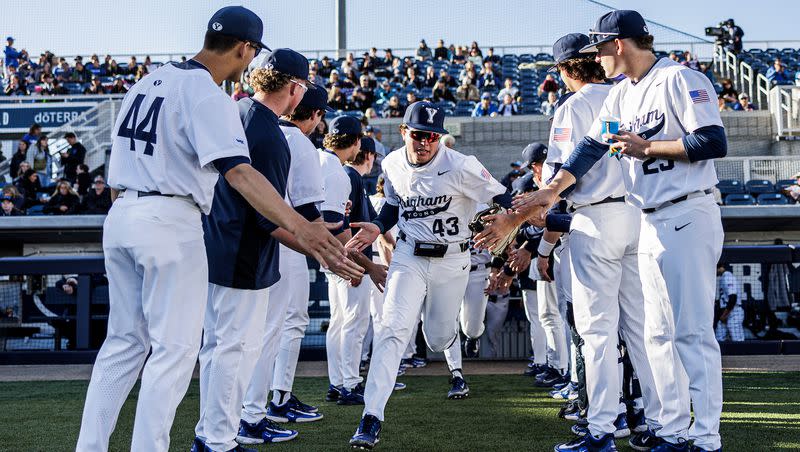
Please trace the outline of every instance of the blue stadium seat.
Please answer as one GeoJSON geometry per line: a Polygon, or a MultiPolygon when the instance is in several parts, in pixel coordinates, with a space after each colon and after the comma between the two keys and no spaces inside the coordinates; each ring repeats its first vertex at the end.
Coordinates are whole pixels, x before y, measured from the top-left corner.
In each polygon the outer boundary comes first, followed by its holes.
{"type": "Polygon", "coordinates": [[[789,186],[796,185],[797,181],[793,179],[781,179],[776,182],[775,186],[775,190],[779,192],[789,187],[789,186]]]}
{"type": "Polygon", "coordinates": [[[730,194],[742,194],[746,192],[743,185],[740,181],[736,180],[720,180],[716,187],[720,190],[720,192],[723,197],[730,194]]]}
{"type": "Polygon", "coordinates": [[[762,193],[757,196],[757,203],[760,205],[788,205],[789,203],[788,199],[784,195],[775,193],[762,193]]]}
{"type": "Polygon", "coordinates": [[[747,206],[756,204],[756,200],[749,194],[730,194],[724,198],[724,204],[728,206],[747,206]]]}
{"type": "Polygon", "coordinates": [[[746,191],[753,195],[765,193],[774,193],[775,189],[773,185],[770,181],[766,180],[761,180],[755,179],[749,181],[745,183],[746,191]]]}

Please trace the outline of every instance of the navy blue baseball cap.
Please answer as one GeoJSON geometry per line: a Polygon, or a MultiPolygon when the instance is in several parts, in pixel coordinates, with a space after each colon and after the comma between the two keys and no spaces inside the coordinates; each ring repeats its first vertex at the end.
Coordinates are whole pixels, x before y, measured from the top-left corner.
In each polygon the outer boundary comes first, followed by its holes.
{"type": "Polygon", "coordinates": [[[532,191],[535,187],[535,183],[533,180],[533,172],[528,172],[522,176],[512,182],[512,194],[519,194],[528,192],[532,191]]]}
{"type": "Polygon", "coordinates": [[[325,87],[314,83],[308,83],[308,89],[304,95],[303,99],[300,101],[299,105],[318,110],[324,110],[328,112],[336,111],[327,105],[328,93],[325,87]]]}
{"type": "Polygon", "coordinates": [[[270,50],[268,46],[262,42],[263,30],[263,22],[254,12],[242,6],[228,6],[220,9],[214,13],[208,23],[208,31],[210,31],[234,37],[244,41],[257,42],[263,49],[270,50]]]}
{"type": "Polygon", "coordinates": [[[544,162],[547,156],[547,147],[540,143],[531,143],[524,148],[522,152],[522,159],[524,162],[523,167],[528,167],[532,163],[539,163],[544,162]]]}
{"type": "Polygon", "coordinates": [[[431,102],[419,101],[413,103],[407,107],[402,123],[411,129],[436,133],[441,134],[447,134],[448,132],[444,127],[444,118],[445,114],[443,109],[434,106],[431,102]]]}
{"type": "Polygon", "coordinates": [[[598,19],[594,28],[590,30],[589,35],[591,39],[591,43],[581,49],[581,53],[590,53],[597,52],[597,45],[617,39],[623,39],[649,35],[649,31],[645,21],[641,14],[636,11],[630,10],[614,10],[602,16],[598,19]]]}
{"type": "Polygon", "coordinates": [[[334,135],[356,135],[362,133],[362,125],[360,121],[354,117],[343,115],[337,117],[332,120],[329,126],[329,134],[334,135]]]}
{"type": "Polygon", "coordinates": [[[360,150],[363,151],[367,152],[376,153],[376,148],[375,143],[373,139],[369,137],[362,137],[361,139],[360,146],[360,150]]]}
{"type": "Polygon", "coordinates": [[[309,64],[307,58],[301,54],[291,49],[285,48],[279,48],[274,51],[264,60],[263,67],[269,69],[304,80],[308,79],[309,69],[309,64]]]}
{"type": "Polygon", "coordinates": [[[380,133],[381,131],[381,129],[379,127],[371,125],[369,125],[365,127],[365,131],[367,132],[380,133]]]}
{"type": "Polygon", "coordinates": [[[586,58],[587,54],[580,52],[584,47],[588,46],[591,42],[590,38],[586,35],[579,33],[571,33],[559,38],[553,45],[553,54],[556,64],[551,67],[548,71],[553,72],[557,71],[557,65],[571,59],[578,58],[586,58]]]}
{"type": "Polygon", "coordinates": [[[14,41],[14,38],[11,36],[7,36],[6,40],[9,41],[14,41]]]}

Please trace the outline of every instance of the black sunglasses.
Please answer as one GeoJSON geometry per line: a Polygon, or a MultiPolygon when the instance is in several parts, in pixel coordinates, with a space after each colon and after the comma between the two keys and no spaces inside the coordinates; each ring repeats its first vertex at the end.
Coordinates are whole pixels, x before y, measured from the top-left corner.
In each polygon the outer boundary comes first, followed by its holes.
{"type": "Polygon", "coordinates": [[[421,142],[434,142],[439,140],[442,134],[431,132],[415,130],[412,130],[408,133],[413,140],[421,142]]]}
{"type": "Polygon", "coordinates": [[[255,50],[254,58],[258,56],[263,49],[263,48],[259,43],[251,41],[244,41],[255,50]]]}

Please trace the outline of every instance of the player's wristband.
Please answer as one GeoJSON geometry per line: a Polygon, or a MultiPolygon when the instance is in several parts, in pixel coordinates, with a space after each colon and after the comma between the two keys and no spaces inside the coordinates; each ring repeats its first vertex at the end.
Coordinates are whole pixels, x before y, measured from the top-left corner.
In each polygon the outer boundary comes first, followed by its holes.
{"type": "Polygon", "coordinates": [[[541,257],[547,258],[551,255],[552,251],[556,244],[557,243],[551,243],[542,238],[540,242],[537,250],[537,254],[541,257]]]}
{"type": "Polygon", "coordinates": [[[503,267],[503,273],[507,276],[512,277],[516,275],[516,274],[509,266],[505,265],[503,267]]]}

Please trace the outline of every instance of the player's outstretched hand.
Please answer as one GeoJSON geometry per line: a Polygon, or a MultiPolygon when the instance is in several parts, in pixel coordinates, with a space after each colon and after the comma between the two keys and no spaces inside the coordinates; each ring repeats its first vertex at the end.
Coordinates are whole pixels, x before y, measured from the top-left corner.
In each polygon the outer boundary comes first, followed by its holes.
{"type": "Polygon", "coordinates": [[[354,277],[358,277],[363,274],[364,269],[347,258],[346,252],[342,244],[327,230],[331,227],[336,228],[335,224],[316,222],[306,222],[298,227],[294,233],[294,235],[299,244],[306,250],[325,268],[347,279],[354,277]]]}
{"type": "Polygon", "coordinates": [[[537,259],[537,268],[542,279],[547,282],[551,282],[552,280],[549,275],[549,258],[539,256],[537,259]]]}
{"type": "Polygon", "coordinates": [[[611,143],[610,148],[611,154],[619,153],[640,159],[646,159],[647,157],[646,153],[649,146],[650,142],[636,134],[626,131],[621,131],[617,134],[604,134],[603,138],[611,143]]]}
{"type": "Polygon", "coordinates": [[[529,266],[531,262],[531,252],[521,248],[522,249],[517,249],[509,255],[508,266],[515,272],[519,273],[529,266]]]}
{"type": "Polygon", "coordinates": [[[546,187],[535,192],[529,193],[516,197],[513,202],[513,206],[520,214],[524,216],[527,222],[535,226],[542,227],[548,211],[557,200],[558,195],[554,189],[546,187]]]}
{"type": "Polygon", "coordinates": [[[381,293],[383,293],[385,289],[386,281],[387,277],[388,267],[380,264],[375,264],[367,270],[370,277],[372,281],[381,293]]]}
{"type": "Polygon", "coordinates": [[[517,226],[516,222],[512,216],[506,214],[484,215],[483,220],[487,223],[482,231],[475,236],[475,246],[482,249],[487,249],[494,251],[497,246],[501,245],[505,242],[505,238],[511,234],[517,226]]]}
{"type": "Polygon", "coordinates": [[[369,222],[357,222],[349,224],[351,228],[360,228],[360,231],[345,244],[345,248],[350,249],[354,249],[358,251],[362,251],[373,243],[380,234],[380,230],[377,225],[369,222]]]}

